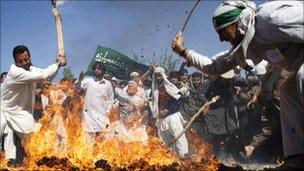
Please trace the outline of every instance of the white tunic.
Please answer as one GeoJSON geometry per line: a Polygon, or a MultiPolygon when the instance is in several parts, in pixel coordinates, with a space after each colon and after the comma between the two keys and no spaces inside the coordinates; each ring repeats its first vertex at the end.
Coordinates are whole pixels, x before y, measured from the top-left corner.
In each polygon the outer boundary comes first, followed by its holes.
{"type": "Polygon", "coordinates": [[[33,110],[35,94],[35,83],[40,80],[46,79],[54,75],[58,69],[58,65],[54,64],[45,69],[41,69],[31,66],[29,71],[27,71],[22,68],[18,67],[14,64],[12,64],[6,78],[1,86],[1,112],[0,117],[1,123],[0,138],[2,135],[4,126],[8,125],[15,131],[22,133],[29,133],[34,131],[35,127],[33,115],[33,110]]]}
{"type": "Polygon", "coordinates": [[[85,95],[85,99],[83,113],[82,118],[83,116],[84,131],[89,132],[99,132],[103,129],[110,123],[108,118],[107,116],[107,112],[109,112],[114,102],[114,93],[113,88],[111,84],[108,80],[103,79],[100,81],[98,81],[91,77],[87,77],[81,82],[81,86],[80,88],[86,91],[85,95]]]}

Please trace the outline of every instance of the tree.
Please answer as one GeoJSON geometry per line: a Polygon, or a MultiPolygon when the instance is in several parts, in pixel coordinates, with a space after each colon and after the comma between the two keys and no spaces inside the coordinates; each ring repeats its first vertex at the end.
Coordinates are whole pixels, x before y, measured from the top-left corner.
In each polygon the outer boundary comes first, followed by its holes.
{"type": "Polygon", "coordinates": [[[133,60],[135,60],[137,62],[142,63],[146,65],[150,65],[150,63],[155,63],[160,66],[164,68],[166,72],[167,75],[169,75],[169,73],[175,70],[178,65],[179,67],[180,62],[179,60],[173,57],[173,55],[168,55],[168,50],[166,47],[165,53],[159,57],[156,57],[156,55],[154,51],[152,57],[145,57],[142,55],[140,56],[136,54],[133,54],[133,60]],[[149,61],[148,63],[146,62],[149,61]],[[141,56],[141,60],[140,58],[141,56]],[[156,62],[157,61],[159,62],[156,62]]]}
{"type": "Polygon", "coordinates": [[[70,81],[74,79],[74,76],[72,72],[70,67],[67,67],[63,69],[63,76],[62,80],[70,80],[70,81]]]}
{"type": "Polygon", "coordinates": [[[168,55],[168,51],[166,47],[166,51],[164,55],[160,57],[159,64],[159,65],[165,69],[167,75],[169,75],[169,73],[175,70],[177,65],[179,64],[179,62],[175,57],[174,59],[173,55],[168,55]]]}

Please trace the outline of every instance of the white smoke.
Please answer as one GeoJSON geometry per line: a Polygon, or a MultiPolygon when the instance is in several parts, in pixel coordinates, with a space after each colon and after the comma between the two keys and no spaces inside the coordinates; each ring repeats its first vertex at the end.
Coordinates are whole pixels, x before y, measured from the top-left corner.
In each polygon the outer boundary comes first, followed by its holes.
{"type": "Polygon", "coordinates": [[[59,6],[61,6],[67,3],[69,0],[57,0],[56,3],[57,8],[59,6]]]}

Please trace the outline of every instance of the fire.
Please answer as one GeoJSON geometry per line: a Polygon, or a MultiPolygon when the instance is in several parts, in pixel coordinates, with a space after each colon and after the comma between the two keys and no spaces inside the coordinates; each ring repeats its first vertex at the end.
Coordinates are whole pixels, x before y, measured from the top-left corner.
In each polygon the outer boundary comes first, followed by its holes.
{"type": "MultiPolygon", "coordinates": [[[[82,128],[81,114],[83,105],[83,98],[78,92],[74,90],[72,83],[64,82],[58,85],[52,85],[43,93],[47,96],[52,98],[51,102],[44,112],[43,117],[38,121],[42,125],[40,130],[29,135],[22,143],[27,154],[25,161],[25,168],[30,170],[34,169],[49,170],[51,166],[53,169],[76,168],[86,169],[95,168],[102,164],[112,168],[144,168],[152,167],[158,170],[162,167],[188,168],[210,170],[217,170],[218,162],[213,158],[211,146],[201,141],[192,134],[190,140],[197,157],[191,161],[180,161],[177,156],[170,149],[163,145],[159,138],[150,136],[146,141],[142,138],[146,134],[146,125],[136,124],[136,129],[128,129],[132,139],[127,141],[119,137],[114,137],[106,140],[101,134],[96,140],[96,144],[92,145],[87,144],[85,134],[82,128]]],[[[1,159],[0,168],[5,168],[6,162],[1,159]]],[[[134,121],[140,120],[135,117],[134,121]]]]}
{"type": "Polygon", "coordinates": [[[5,168],[8,161],[6,159],[5,161],[4,153],[2,152],[0,152],[0,169],[3,168],[5,168]]]}
{"type": "Polygon", "coordinates": [[[284,160],[283,157],[278,157],[276,161],[277,164],[279,165],[283,165],[284,164],[284,160]]]}
{"type": "Polygon", "coordinates": [[[204,170],[218,170],[219,161],[218,163],[218,161],[213,154],[212,146],[209,144],[201,140],[201,138],[191,130],[189,131],[188,131],[186,135],[190,143],[190,149],[194,151],[196,155],[196,158],[192,160],[194,160],[198,162],[200,161],[203,165],[204,170]]]}

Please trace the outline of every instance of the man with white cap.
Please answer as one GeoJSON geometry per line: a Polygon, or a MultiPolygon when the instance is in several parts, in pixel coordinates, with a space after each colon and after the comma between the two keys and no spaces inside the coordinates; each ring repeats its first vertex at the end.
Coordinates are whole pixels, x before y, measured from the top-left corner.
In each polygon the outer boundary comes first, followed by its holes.
{"type": "MultiPolygon", "coordinates": [[[[179,110],[179,101],[181,97],[179,89],[168,80],[164,69],[160,67],[156,67],[154,70],[154,74],[152,78],[152,101],[149,105],[152,112],[153,117],[157,119],[156,123],[158,130],[158,134],[164,143],[164,144],[169,145],[179,134],[184,129],[183,125],[185,122],[179,110]]],[[[189,146],[187,138],[186,138],[185,134],[179,138],[173,146],[174,150],[178,153],[180,158],[185,158],[189,151],[189,146]]]]}
{"type": "Polygon", "coordinates": [[[304,13],[303,2],[297,1],[273,1],[262,4],[256,9],[255,4],[250,1],[224,1],[215,11],[213,19],[213,23],[221,41],[229,41],[232,45],[232,49],[211,64],[205,62],[207,57],[198,54],[192,50],[187,49],[183,44],[183,37],[181,33],[174,37],[172,43],[172,47],[174,51],[187,59],[192,64],[208,74],[217,75],[222,73],[238,65],[245,68],[246,64],[245,59],[250,58],[256,63],[263,58],[267,61],[294,73],[281,87],[281,115],[284,155],[286,159],[284,167],[289,168],[304,168],[304,162],[296,162],[304,160],[304,102],[303,98],[304,66],[304,13]]]}

